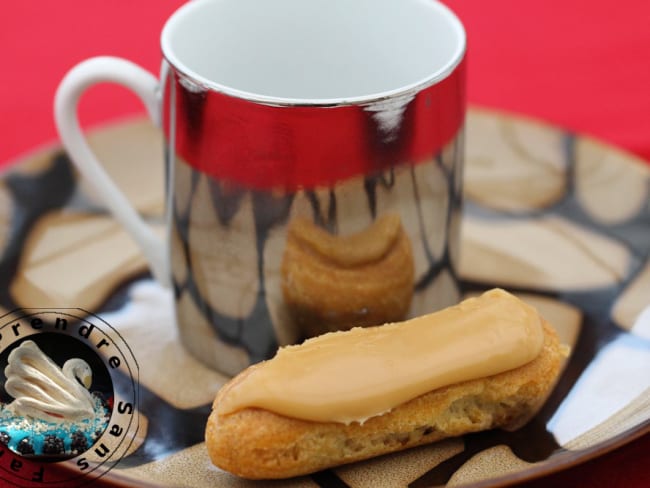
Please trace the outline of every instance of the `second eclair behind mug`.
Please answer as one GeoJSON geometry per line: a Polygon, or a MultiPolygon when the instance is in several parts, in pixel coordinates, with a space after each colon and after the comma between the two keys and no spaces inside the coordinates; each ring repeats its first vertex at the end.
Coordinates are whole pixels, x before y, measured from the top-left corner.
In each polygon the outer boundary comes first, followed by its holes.
{"type": "Polygon", "coordinates": [[[161,37],[163,68],[159,79],[127,60],[109,57],[92,58],[74,67],[60,84],[55,101],[55,120],[66,151],[114,215],[140,245],[157,280],[173,288],[179,336],[186,349],[217,371],[233,375],[253,363],[272,357],[280,345],[291,344],[320,333],[405,319],[450,305],[460,298],[456,276],[461,204],[465,105],[465,33],[459,20],[446,6],[431,0],[196,0],[183,5],[165,24],[161,37]],[[102,82],[119,83],[135,91],[164,135],[168,239],[162,240],[148,227],[106,173],[85,140],[75,113],[78,100],[89,86],[102,82]]]}

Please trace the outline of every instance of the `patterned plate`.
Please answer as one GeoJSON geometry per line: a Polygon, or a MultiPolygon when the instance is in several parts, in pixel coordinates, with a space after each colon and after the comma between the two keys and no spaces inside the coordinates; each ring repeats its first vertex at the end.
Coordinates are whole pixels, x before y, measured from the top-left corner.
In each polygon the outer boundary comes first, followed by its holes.
{"type": "MultiPolygon", "coordinates": [[[[468,118],[461,278],[465,294],[473,294],[493,286],[508,288],[539,308],[544,316],[555,325],[572,351],[557,387],[538,416],[523,429],[510,433],[494,431],[470,435],[272,485],[277,486],[349,486],[353,487],[459,485],[498,486],[546,474],[599,455],[650,431],[650,252],[650,166],[618,150],[539,123],[474,108],[468,118]]],[[[77,307],[93,311],[119,331],[133,351],[140,366],[140,431],[127,456],[106,477],[127,484],[205,487],[258,487],[211,466],[201,439],[213,396],[226,379],[189,356],[178,343],[172,319],[172,295],[150,280],[140,250],[105,211],[86,182],[80,181],[62,151],[54,149],[33,154],[0,178],[0,313],[19,307],[77,307]]],[[[93,133],[91,143],[134,205],[156,226],[161,226],[163,175],[160,134],[146,121],[135,121],[111,126],[93,133]]]]}

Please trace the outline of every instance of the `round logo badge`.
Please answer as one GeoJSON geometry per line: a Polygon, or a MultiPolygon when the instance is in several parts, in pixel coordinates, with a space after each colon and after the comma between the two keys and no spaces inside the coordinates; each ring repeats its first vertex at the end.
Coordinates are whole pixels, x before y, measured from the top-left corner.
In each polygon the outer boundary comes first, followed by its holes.
{"type": "Polygon", "coordinates": [[[20,487],[44,486],[72,488],[87,484],[105,474],[131,450],[138,430],[138,365],[130,349],[118,332],[100,318],[80,309],[18,309],[0,318],[0,479],[20,487]]]}

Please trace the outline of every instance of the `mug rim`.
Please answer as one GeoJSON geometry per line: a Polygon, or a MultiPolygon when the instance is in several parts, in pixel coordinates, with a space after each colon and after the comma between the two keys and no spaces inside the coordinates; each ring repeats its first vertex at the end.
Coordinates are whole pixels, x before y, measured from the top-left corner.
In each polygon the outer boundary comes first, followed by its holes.
{"type": "Polygon", "coordinates": [[[458,45],[448,62],[424,78],[397,88],[371,94],[349,97],[327,98],[295,98],[266,95],[238,89],[206,78],[188,67],[176,56],[171,45],[170,32],[173,27],[193,11],[200,8],[202,4],[210,3],[217,0],[192,0],[178,8],[167,20],[162,30],[160,40],[163,58],[175,71],[199,87],[207,91],[216,91],[233,97],[252,102],[275,106],[331,107],[336,106],[364,105],[401,97],[409,96],[431,86],[435,85],[445,79],[454,72],[464,59],[467,48],[467,37],[463,24],[455,13],[448,7],[438,0],[426,0],[430,8],[437,9],[458,35],[458,45]]]}

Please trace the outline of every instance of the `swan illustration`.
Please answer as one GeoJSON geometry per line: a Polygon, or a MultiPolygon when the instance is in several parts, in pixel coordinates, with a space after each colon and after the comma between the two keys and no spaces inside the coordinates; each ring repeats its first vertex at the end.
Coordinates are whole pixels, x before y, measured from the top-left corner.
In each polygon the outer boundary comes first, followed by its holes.
{"type": "Polygon", "coordinates": [[[9,354],[7,367],[5,369],[6,382],[5,389],[14,399],[7,407],[16,415],[27,416],[49,421],[76,420],[91,419],[94,415],[95,403],[88,389],[92,382],[92,370],[84,360],[77,358],[67,360],[61,368],[51,359],[31,340],[27,340],[9,354]]]}

